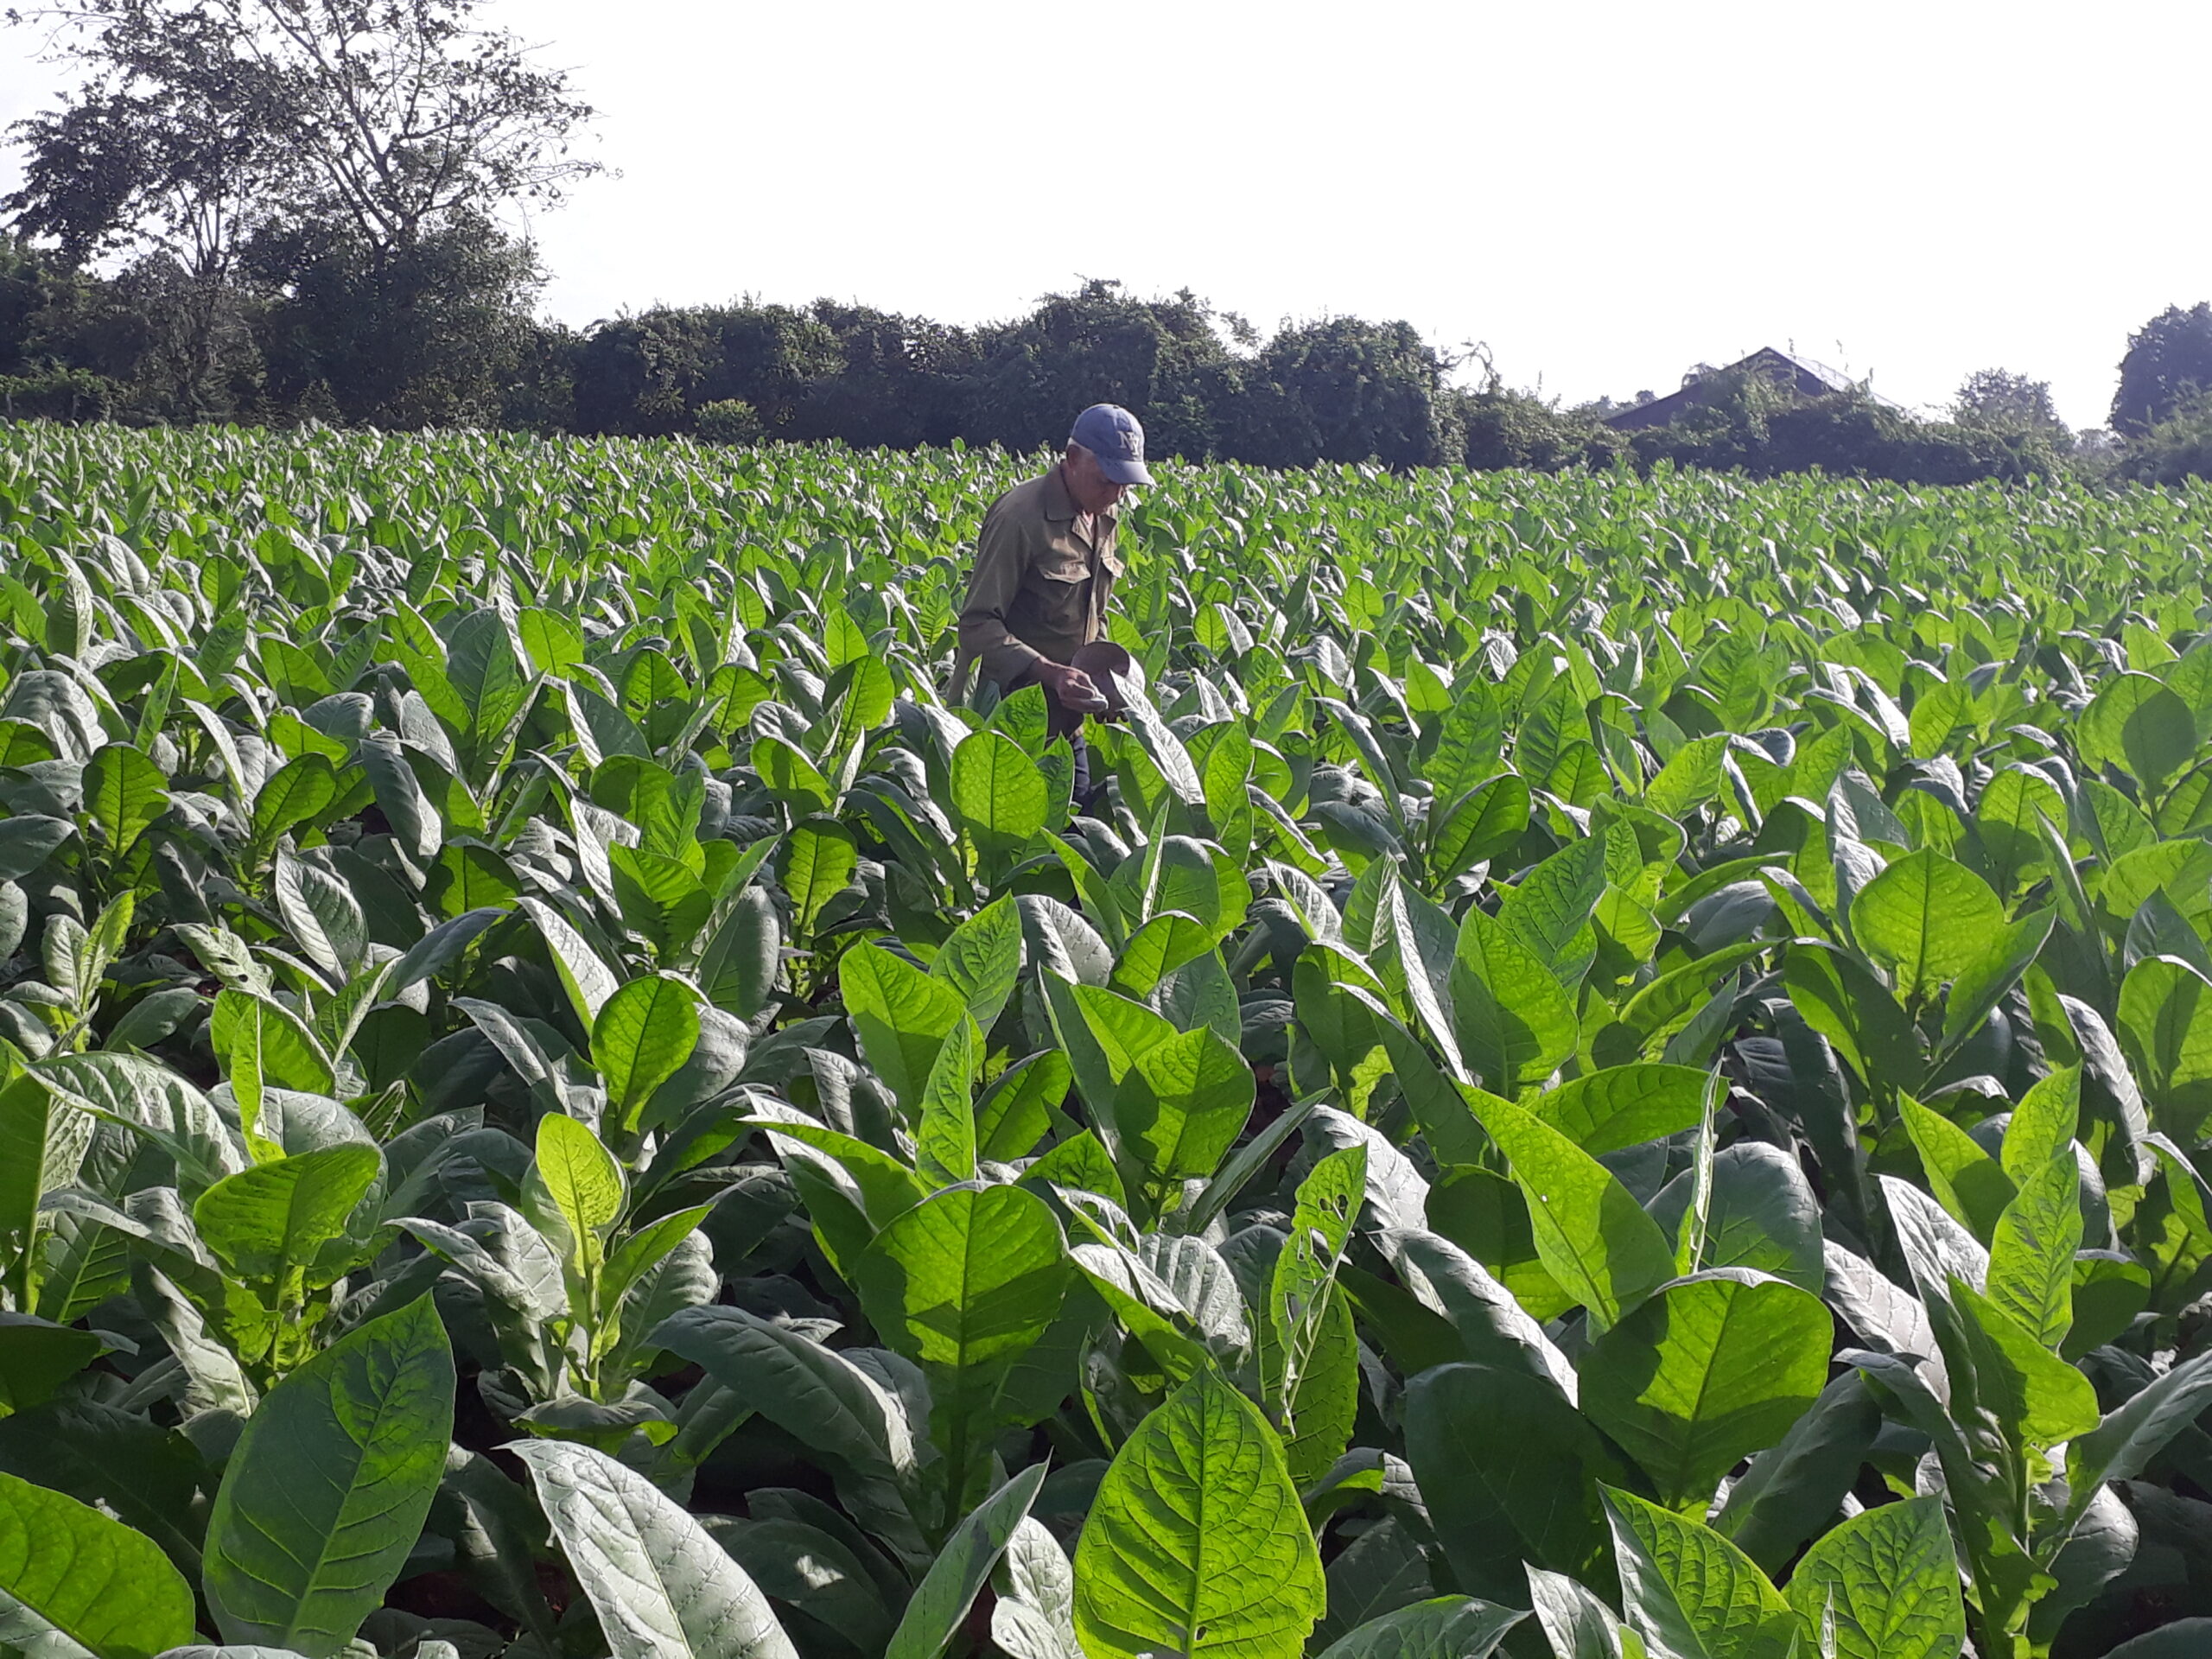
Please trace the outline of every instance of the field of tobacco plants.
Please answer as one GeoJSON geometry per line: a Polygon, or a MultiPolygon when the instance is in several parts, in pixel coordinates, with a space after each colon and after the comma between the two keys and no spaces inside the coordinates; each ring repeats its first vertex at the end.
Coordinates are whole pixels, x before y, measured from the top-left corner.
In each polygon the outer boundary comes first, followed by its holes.
{"type": "Polygon", "coordinates": [[[1179,470],[1129,514],[1115,633],[1142,664],[1125,721],[1090,728],[1106,800],[1071,815],[1071,761],[1033,690],[983,711],[943,699],[969,547],[984,505],[1034,464],[996,455],[15,427],[0,442],[0,1644],[42,1659],[220,1653],[394,1659],[2182,1659],[2212,1649],[2212,494],[1908,490],[1827,481],[1179,470]]]}

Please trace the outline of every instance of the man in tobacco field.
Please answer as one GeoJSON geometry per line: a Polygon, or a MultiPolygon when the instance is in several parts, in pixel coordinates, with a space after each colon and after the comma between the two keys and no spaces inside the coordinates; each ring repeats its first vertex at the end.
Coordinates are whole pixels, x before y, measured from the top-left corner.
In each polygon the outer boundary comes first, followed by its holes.
{"type": "Polygon", "coordinates": [[[1077,416],[1062,459],[1051,472],[1001,494],[985,514],[967,600],[958,619],[959,650],[951,692],[963,696],[971,664],[1005,696],[1033,683],[1043,687],[1051,713],[1050,732],[1070,739],[1075,759],[1075,799],[1081,804],[1090,798],[1089,755],[1080,733],[1083,715],[1108,709],[1109,698],[1073,659],[1082,647],[1103,639],[1112,584],[1124,569],[1116,550],[1116,506],[1128,486],[1153,482],[1144,461],[1142,427],[1128,410],[1099,403],[1077,416]]]}

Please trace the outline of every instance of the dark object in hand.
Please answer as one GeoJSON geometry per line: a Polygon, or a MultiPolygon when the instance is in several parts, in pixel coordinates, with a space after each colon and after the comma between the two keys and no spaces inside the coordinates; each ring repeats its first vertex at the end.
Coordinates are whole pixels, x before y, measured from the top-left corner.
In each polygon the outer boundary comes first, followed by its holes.
{"type": "Polygon", "coordinates": [[[1097,705],[1084,705],[1082,712],[1096,713],[1101,719],[1114,720],[1126,711],[1128,688],[1142,686],[1143,674],[1126,648],[1103,639],[1082,645],[1073,654],[1070,665],[1084,672],[1103,698],[1097,705]]]}

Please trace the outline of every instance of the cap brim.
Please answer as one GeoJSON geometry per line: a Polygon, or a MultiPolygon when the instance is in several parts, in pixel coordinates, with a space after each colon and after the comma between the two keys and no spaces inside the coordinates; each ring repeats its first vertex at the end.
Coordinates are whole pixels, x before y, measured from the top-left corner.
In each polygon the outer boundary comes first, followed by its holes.
{"type": "Polygon", "coordinates": [[[1116,484],[1150,486],[1154,481],[1154,478],[1142,461],[1128,461],[1096,454],[1096,459],[1104,477],[1116,484]]]}

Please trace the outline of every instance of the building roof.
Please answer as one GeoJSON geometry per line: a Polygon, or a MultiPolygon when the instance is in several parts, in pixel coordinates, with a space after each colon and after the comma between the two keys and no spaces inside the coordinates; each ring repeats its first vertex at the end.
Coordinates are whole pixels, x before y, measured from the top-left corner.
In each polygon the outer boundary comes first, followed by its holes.
{"type": "MultiPolygon", "coordinates": [[[[1768,346],[1715,371],[1687,378],[1682,387],[1675,392],[1608,416],[1605,423],[1618,429],[1633,430],[1663,425],[1708,401],[1701,393],[1708,382],[1738,373],[1759,373],[1786,385],[1807,398],[1853,390],[1860,384],[1843,372],[1814,359],[1768,346]]],[[[1902,413],[1902,406],[1870,391],[1875,401],[1902,413]]]]}

